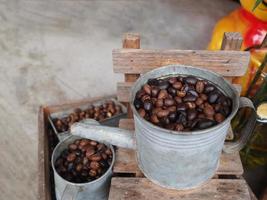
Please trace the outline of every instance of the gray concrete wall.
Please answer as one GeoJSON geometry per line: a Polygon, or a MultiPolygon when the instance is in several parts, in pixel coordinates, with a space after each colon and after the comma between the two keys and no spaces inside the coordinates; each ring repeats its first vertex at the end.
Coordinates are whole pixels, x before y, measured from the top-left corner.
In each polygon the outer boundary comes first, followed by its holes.
{"type": "Polygon", "coordinates": [[[190,49],[205,49],[209,40],[212,28],[217,20],[239,5],[229,0],[131,0],[94,0],[56,0],[52,1],[38,0],[0,0],[0,129],[0,200],[12,200],[17,199],[24,200],[36,199],[37,191],[37,114],[38,106],[42,104],[53,103],[115,93],[115,83],[123,78],[119,75],[115,75],[112,70],[111,55],[111,49],[121,47],[121,37],[124,32],[141,32],[143,48],[167,48],[190,49]]]}

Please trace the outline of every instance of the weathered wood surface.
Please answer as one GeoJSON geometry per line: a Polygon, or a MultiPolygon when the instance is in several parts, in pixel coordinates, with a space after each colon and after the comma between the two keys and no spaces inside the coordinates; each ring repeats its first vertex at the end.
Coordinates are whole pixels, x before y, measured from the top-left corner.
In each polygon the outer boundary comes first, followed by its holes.
{"type": "MultiPolygon", "coordinates": [[[[131,89],[134,83],[132,82],[118,82],[117,85],[117,95],[118,101],[126,102],[130,102],[129,101],[131,89]]],[[[241,86],[239,85],[234,85],[235,87],[238,91],[239,93],[241,90],[241,86]]]]}
{"type": "MultiPolygon", "coordinates": [[[[125,33],[123,39],[123,48],[134,49],[140,49],[140,34],[134,33],[125,33]]],[[[125,79],[125,82],[135,82],[138,78],[141,75],[137,73],[138,74],[126,74],[124,75],[125,79]]],[[[133,116],[131,108],[128,102],[127,104],[127,114],[128,118],[132,118],[133,116]]]]}
{"type": "Polygon", "coordinates": [[[207,69],[218,73],[224,76],[241,76],[245,74],[249,61],[250,56],[249,52],[235,51],[219,51],[197,50],[155,50],[133,49],[116,49],[112,51],[113,57],[113,64],[114,72],[119,73],[142,74],[151,70],[158,67],[171,64],[180,64],[193,66],[207,69]]]}
{"type": "MultiPolygon", "coordinates": [[[[135,151],[130,149],[120,148],[119,147],[116,151],[116,161],[114,167],[114,172],[117,173],[140,173],[140,169],[138,167],[136,159],[135,151]]],[[[216,172],[217,175],[232,175],[241,176],[243,173],[243,169],[239,154],[237,153],[232,154],[228,154],[222,153],[217,171],[216,172]]],[[[128,129],[129,130],[133,130],[134,128],[134,123],[133,119],[121,119],[119,124],[120,128],[128,129]]]]}
{"type": "Polygon", "coordinates": [[[250,200],[250,197],[247,184],[243,179],[230,180],[228,179],[211,179],[208,183],[201,186],[195,189],[182,191],[171,190],[165,189],[152,183],[148,179],[144,178],[122,178],[116,177],[112,178],[110,194],[109,195],[109,200],[147,200],[176,200],[180,199],[187,200],[250,200]]]}
{"type": "Polygon", "coordinates": [[[38,199],[43,200],[51,200],[51,191],[50,178],[49,167],[50,165],[48,143],[47,129],[47,125],[45,119],[46,114],[45,114],[43,106],[39,108],[38,119],[38,129],[39,133],[38,138],[38,199]]]}
{"type": "Polygon", "coordinates": [[[227,32],[225,33],[224,33],[221,49],[222,50],[231,50],[240,51],[241,49],[242,44],[243,40],[242,35],[238,32],[227,32]]]}

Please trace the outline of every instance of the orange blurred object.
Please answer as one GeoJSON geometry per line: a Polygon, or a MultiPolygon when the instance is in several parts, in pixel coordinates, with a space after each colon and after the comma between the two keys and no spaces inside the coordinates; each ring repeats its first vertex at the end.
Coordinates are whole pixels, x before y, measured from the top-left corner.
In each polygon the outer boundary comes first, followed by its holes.
{"type": "MultiPolygon", "coordinates": [[[[219,50],[221,47],[223,36],[225,32],[239,32],[242,34],[244,41],[243,40],[242,50],[253,47],[257,47],[261,45],[267,33],[267,0],[265,0],[253,11],[256,0],[240,0],[242,7],[234,11],[227,16],[221,19],[216,25],[213,32],[212,38],[208,47],[208,49],[213,50],[219,50]]],[[[264,57],[267,52],[267,47],[261,47],[260,49],[254,48],[250,49],[251,54],[251,58],[250,65],[246,73],[243,77],[235,78],[232,82],[242,85],[242,95],[244,95],[248,88],[254,76],[264,57]]]]}

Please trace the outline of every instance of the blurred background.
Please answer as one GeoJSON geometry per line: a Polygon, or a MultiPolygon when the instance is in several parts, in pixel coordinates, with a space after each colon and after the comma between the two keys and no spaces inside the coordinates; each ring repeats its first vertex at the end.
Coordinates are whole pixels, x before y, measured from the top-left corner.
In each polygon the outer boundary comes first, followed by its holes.
{"type": "Polygon", "coordinates": [[[36,0],[0,0],[0,126],[1,130],[0,149],[0,199],[25,200],[37,199],[37,148],[38,144],[37,115],[39,106],[43,104],[54,104],[69,100],[76,100],[81,98],[112,94],[116,92],[116,82],[123,79],[119,75],[115,75],[112,70],[111,52],[113,48],[120,48],[123,32],[137,32],[141,34],[142,48],[206,49],[210,39],[213,28],[217,20],[239,6],[237,2],[230,0],[218,0],[214,1],[206,0],[112,0],[56,0],[52,1],[36,0]]]}

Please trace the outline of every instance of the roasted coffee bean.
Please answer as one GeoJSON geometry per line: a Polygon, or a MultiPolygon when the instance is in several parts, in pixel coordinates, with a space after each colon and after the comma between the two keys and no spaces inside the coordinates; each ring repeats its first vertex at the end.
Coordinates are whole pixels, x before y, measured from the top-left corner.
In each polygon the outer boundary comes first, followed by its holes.
{"type": "Polygon", "coordinates": [[[63,150],[56,162],[55,165],[56,170],[59,174],[61,176],[65,179],[71,182],[78,183],[82,183],[94,180],[104,174],[109,167],[112,161],[112,152],[110,148],[106,147],[106,145],[90,140],[83,139],[77,142],[77,140],[70,144],[66,150],[63,150]],[[85,153],[78,149],[73,150],[73,145],[80,146],[81,143],[83,147],[89,146],[85,153]],[[94,154],[90,153],[90,157],[88,151],[96,151],[94,154]],[[75,155],[76,151],[80,151],[82,153],[75,155]],[[86,153],[90,160],[86,157],[85,157],[86,153]],[[90,178],[93,177],[94,179],[90,178]]]}
{"type": "Polygon", "coordinates": [[[143,103],[142,102],[141,100],[137,99],[134,100],[134,105],[136,109],[140,109],[141,108],[143,103]]]}
{"type": "Polygon", "coordinates": [[[144,106],[143,106],[146,112],[147,111],[151,111],[153,108],[153,104],[151,100],[145,100],[144,102],[144,106]]]}
{"type": "Polygon", "coordinates": [[[187,94],[183,99],[184,102],[192,102],[196,101],[197,97],[191,94],[187,94]]]}
{"type": "Polygon", "coordinates": [[[185,97],[186,96],[186,92],[184,91],[177,91],[177,96],[180,97],[185,97]]]}
{"type": "Polygon", "coordinates": [[[191,89],[187,92],[190,94],[197,97],[199,96],[197,92],[194,90],[191,89]]]}
{"type": "Polygon", "coordinates": [[[175,100],[174,100],[171,98],[168,98],[164,99],[164,105],[168,107],[171,106],[173,106],[175,104],[175,100]]]}
{"type": "Polygon", "coordinates": [[[172,88],[174,87],[170,87],[168,88],[168,92],[171,96],[175,97],[177,92],[176,89],[172,88]]]}
{"type": "Polygon", "coordinates": [[[187,109],[186,104],[182,103],[181,103],[177,105],[177,111],[185,111],[187,109]]]}
{"type": "Polygon", "coordinates": [[[177,104],[184,102],[183,101],[181,97],[176,96],[175,98],[174,98],[177,104]]]}
{"type": "Polygon", "coordinates": [[[83,166],[82,164],[78,164],[76,167],[76,171],[79,172],[82,170],[83,166]]]}
{"type": "Polygon", "coordinates": [[[224,121],[225,117],[220,113],[217,113],[216,112],[215,117],[216,122],[220,123],[224,121]]]}
{"type": "Polygon", "coordinates": [[[213,85],[209,84],[207,85],[206,85],[204,89],[204,93],[208,93],[212,92],[215,88],[213,85]]]}
{"type": "Polygon", "coordinates": [[[101,155],[98,153],[95,154],[90,156],[89,159],[89,160],[94,161],[100,161],[101,159],[101,155]]]}
{"type": "Polygon", "coordinates": [[[164,99],[168,97],[168,93],[167,90],[160,90],[158,95],[158,99],[164,99]]]}
{"type": "Polygon", "coordinates": [[[197,116],[197,111],[194,109],[189,109],[187,113],[187,118],[189,121],[194,120],[197,116]]]}
{"type": "Polygon", "coordinates": [[[204,100],[203,99],[199,97],[200,98],[197,98],[196,102],[195,102],[197,106],[198,106],[204,103],[204,100]]]}
{"type": "Polygon", "coordinates": [[[196,86],[196,91],[199,93],[203,93],[205,86],[203,81],[197,81],[196,86]]]}
{"type": "Polygon", "coordinates": [[[67,161],[69,162],[73,162],[75,160],[76,156],[76,154],[74,153],[70,153],[67,157],[67,161]]]}
{"type": "Polygon", "coordinates": [[[212,120],[206,119],[201,119],[198,123],[197,127],[200,129],[205,129],[210,127],[216,124],[216,122],[212,120]]]}
{"type": "Polygon", "coordinates": [[[172,77],[168,79],[168,80],[170,84],[175,84],[173,83],[177,82],[177,78],[176,77],[172,77]]]}
{"type": "Polygon", "coordinates": [[[176,122],[177,117],[177,113],[176,112],[172,112],[169,114],[169,118],[170,122],[176,122]]]}
{"type": "Polygon", "coordinates": [[[172,130],[176,130],[176,125],[179,124],[183,126],[183,131],[191,131],[200,129],[212,123],[214,125],[221,122],[230,114],[231,110],[232,102],[230,98],[225,96],[216,86],[207,80],[203,80],[193,76],[176,76],[178,77],[162,78],[149,80],[137,93],[135,99],[141,100],[141,103],[137,101],[134,101],[134,106],[145,120],[149,121],[158,126],[172,130]]]}
{"type": "Polygon", "coordinates": [[[180,90],[182,87],[183,86],[181,82],[174,82],[176,83],[172,84],[172,87],[177,90],[180,90]]]}
{"type": "Polygon", "coordinates": [[[168,116],[169,112],[169,110],[159,110],[161,111],[157,112],[157,117],[162,118],[168,116]]]}
{"type": "Polygon", "coordinates": [[[151,95],[151,86],[147,84],[146,83],[143,87],[143,91],[144,90],[146,94],[151,95]]]}
{"type": "Polygon", "coordinates": [[[170,85],[168,81],[166,80],[160,80],[159,79],[158,84],[159,89],[164,90],[166,90],[169,86],[170,85]]]}
{"type": "Polygon", "coordinates": [[[219,97],[219,93],[216,91],[212,91],[214,92],[210,92],[208,96],[208,100],[210,104],[214,104],[217,100],[219,97]]]}
{"type": "Polygon", "coordinates": [[[183,131],[184,130],[184,126],[181,124],[176,124],[175,129],[175,131],[183,131]]]}
{"type": "Polygon", "coordinates": [[[97,176],[97,171],[92,169],[89,171],[89,176],[93,177],[97,176]]]}
{"type": "Polygon", "coordinates": [[[189,76],[185,78],[184,81],[189,84],[195,85],[197,81],[197,78],[196,78],[192,76],[189,76]]]}
{"type": "Polygon", "coordinates": [[[156,114],[153,114],[151,117],[151,122],[156,124],[159,123],[159,120],[156,114]]]}
{"type": "Polygon", "coordinates": [[[89,157],[95,154],[95,151],[92,147],[90,150],[89,148],[86,152],[86,157],[89,158],[91,158],[89,157]]]}
{"type": "Polygon", "coordinates": [[[191,109],[195,109],[196,108],[196,104],[193,102],[187,102],[185,103],[186,107],[186,108],[191,109]]]}
{"type": "Polygon", "coordinates": [[[153,97],[157,97],[158,93],[159,93],[160,89],[156,87],[152,87],[151,92],[151,96],[153,97]]]}
{"type": "Polygon", "coordinates": [[[100,164],[98,162],[94,161],[93,160],[90,164],[90,168],[96,170],[99,168],[100,168],[100,164]]]}
{"type": "Polygon", "coordinates": [[[204,108],[203,112],[205,112],[203,113],[208,116],[212,116],[216,113],[215,112],[212,106],[207,104],[204,108]]]}
{"type": "Polygon", "coordinates": [[[142,108],[138,110],[139,115],[143,118],[145,117],[146,113],[144,109],[142,108]]]}
{"type": "Polygon", "coordinates": [[[170,112],[176,112],[177,108],[176,106],[171,106],[167,108],[170,112]]]}
{"type": "Polygon", "coordinates": [[[76,144],[70,144],[69,147],[70,150],[73,151],[77,149],[78,148],[76,144]]]}

